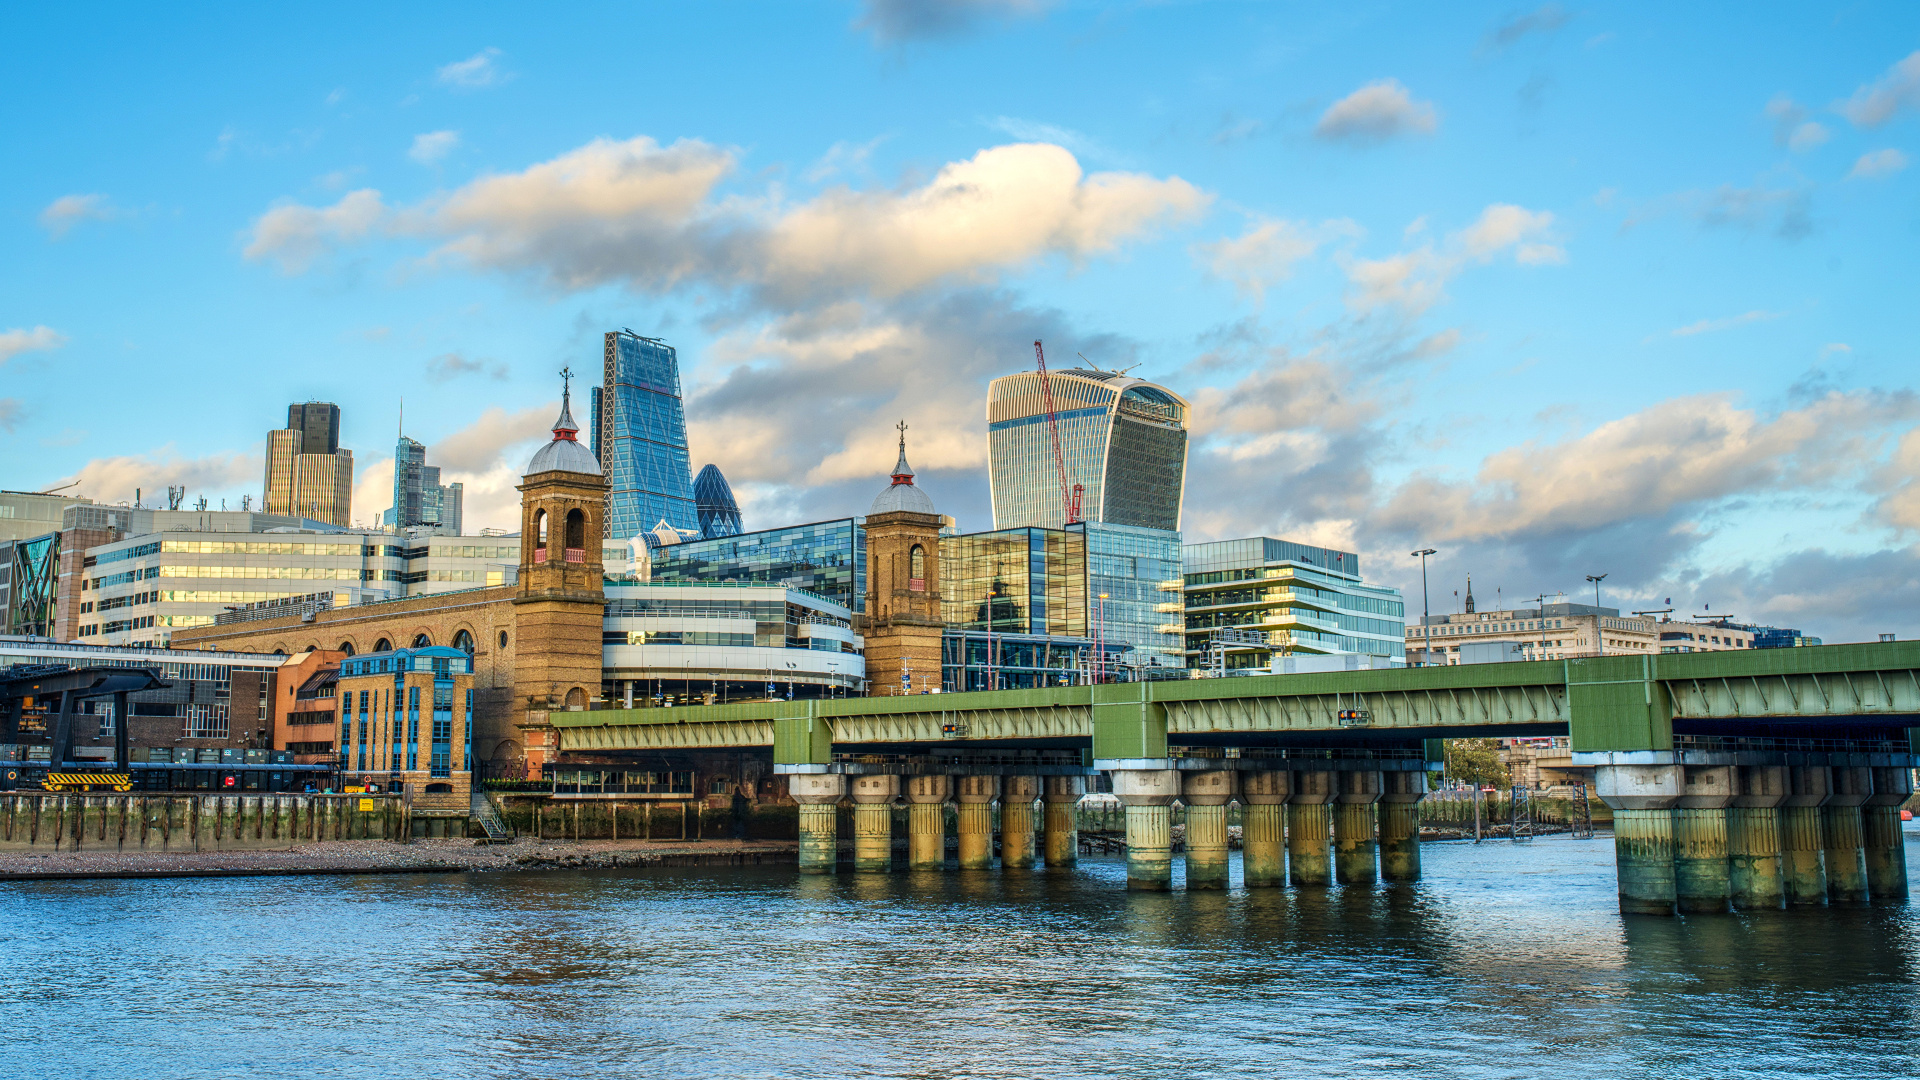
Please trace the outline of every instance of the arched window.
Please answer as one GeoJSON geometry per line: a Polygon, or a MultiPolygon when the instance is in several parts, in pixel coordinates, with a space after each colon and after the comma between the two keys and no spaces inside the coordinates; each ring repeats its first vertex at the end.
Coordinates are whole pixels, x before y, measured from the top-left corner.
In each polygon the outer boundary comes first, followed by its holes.
{"type": "Polygon", "coordinates": [[[909,557],[910,565],[910,577],[909,588],[913,591],[925,591],[926,566],[925,568],[926,557],[924,549],[921,545],[916,544],[911,548],[909,557]]]}
{"type": "Polygon", "coordinates": [[[456,633],[451,643],[453,647],[471,655],[475,652],[475,642],[473,637],[467,630],[463,629],[456,633]]]}
{"type": "Polygon", "coordinates": [[[506,631],[500,631],[498,635],[498,644],[500,648],[505,648],[508,643],[508,635],[506,631]]]}
{"type": "Polygon", "coordinates": [[[583,511],[575,507],[566,514],[564,538],[565,546],[565,560],[570,563],[583,563],[586,544],[586,519],[583,511]]]}
{"type": "Polygon", "coordinates": [[[566,707],[570,710],[577,710],[584,709],[586,704],[586,697],[584,692],[579,686],[569,690],[566,696],[566,707]]]}
{"type": "Polygon", "coordinates": [[[286,650],[282,648],[275,648],[273,655],[287,655],[286,650]]]}
{"type": "Polygon", "coordinates": [[[389,639],[382,637],[377,640],[374,645],[373,651],[377,653],[391,651],[392,645],[389,639]]]}
{"type": "Polygon", "coordinates": [[[534,563],[544,563],[547,558],[548,520],[546,510],[540,509],[535,511],[534,520],[534,538],[535,542],[534,563]]]}
{"type": "Polygon", "coordinates": [[[417,634],[412,643],[412,648],[422,648],[431,647],[432,643],[429,635],[425,633],[417,634]]]}
{"type": "Polygon", "coordinates": [[[348,656],[353,656],[356,652],[354,645],[351,641],[344,641],[339,646],[338,650],[348,656]]]}

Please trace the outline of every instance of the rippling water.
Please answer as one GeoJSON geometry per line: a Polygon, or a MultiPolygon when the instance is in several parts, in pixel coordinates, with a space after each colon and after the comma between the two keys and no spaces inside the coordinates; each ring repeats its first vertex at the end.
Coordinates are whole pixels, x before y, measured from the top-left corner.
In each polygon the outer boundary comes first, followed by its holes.
{"type": "MultiPolygon", "coordinates": [[[[1920,918],[1912,907],[1799,911],[1684,920],[1622,919],[1615,911],[1610,841],[1429,845],[1418,887],[1128,895],[1119,860],[1089,859],[1075,872],[903,874],[804,880],[782,869],[34,883],[0,885],[0,1013],[8,1039],[0,1074],[44,1076],[373,1076],[1088,1077],[1295,1076],[1584,1077],[1913,1076],[1920,1071],[1920,918]]],[[[1920,881],[1920,833],[1908,832],[1910,871],[1920,881]]]]}

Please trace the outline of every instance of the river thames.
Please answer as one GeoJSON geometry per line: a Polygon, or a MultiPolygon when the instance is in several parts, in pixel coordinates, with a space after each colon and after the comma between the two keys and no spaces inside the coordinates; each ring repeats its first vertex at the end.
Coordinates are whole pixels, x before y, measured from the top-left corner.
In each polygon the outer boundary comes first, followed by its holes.
{"type": "MultiPolygon", "coordinates": [[[[1610,1077],[1914,1076],[1920,1069],[1920,921],[1914,908],[1824,909],[1665,920],[1616,914],[1611,839],[1428,845],[1418,887],[1129,895],[1118,859],[1087,859],[1073,872],[903,874],[802,879],[786,868],[348,877],[71,881],[0,885],[0,1004],[10,1045],[0,1071],[11,1076],[524,1077],[1130,1077],[1265,1076],[1610,1077]]],[[[1920,832],[1908,831],[1909,872],[1920,881],[1920,832]]]]}

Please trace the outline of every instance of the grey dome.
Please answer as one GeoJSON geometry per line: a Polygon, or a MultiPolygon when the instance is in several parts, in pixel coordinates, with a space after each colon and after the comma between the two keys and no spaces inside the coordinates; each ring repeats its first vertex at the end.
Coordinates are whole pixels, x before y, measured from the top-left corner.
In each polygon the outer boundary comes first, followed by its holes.
{"type": "Polygon", "coordinates": [[[604,475],[601,466],[593,453],[577,441],[578,427],[570,416],[570,393],[563,393],[562,411],[553,429],[553,440],[536,452],[524,474],[529,475],[550,471],[563,471],[596,476],[604,475]]]}
{"type": "Polygon", "coordinates": [[[899,425],[901,431],[899,457],[893,471],[891,485],[876,496],[869,511],[869,516],[895,512],[908,512],[938,516],[931,498],[913,483],[913,472],[905,456],[904,435],[906,424],[899,425]]]}

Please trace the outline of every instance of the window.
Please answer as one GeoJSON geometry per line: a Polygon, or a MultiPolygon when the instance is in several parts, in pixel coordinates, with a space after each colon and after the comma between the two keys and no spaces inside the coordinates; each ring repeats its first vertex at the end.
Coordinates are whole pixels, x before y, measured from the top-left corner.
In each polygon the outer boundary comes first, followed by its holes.
{"type": "Polygon", "coordinates": [[[355,650],[351,641],[345,641],[340,644],[337,651],[339,651],[350,657],[355,654],[355,650]]]}
{"type": "Polygon", "coordinates": [[[586,546],[586,524],[584,512],[577,508],[568,511],[565,521],[565,547],[570,550],[583,550],[586,546]]]}
{"type": "Polygon", "coordinates": [[[391,651],[392,645],[389,639],[382,637],[375,642],[373,651],[377,653],[391,651]]]}
{"type": "Polygon", "coordinates": [[[498,641],[499,647],[504,648],[508,645],[508,635],[506,631],[500,631],[498,635],[498,641]]]}
{"type": "Polygon", "coordinates": [[[909,589],[915,591],[925,591],[926,569],[925,565],[926,557],[924,548],[920,545],[914,544],[909,552],[910,575],[909,589]]]}
{"type": "Polygon", "coordinates": [[[426,648],[432,645],[429,635],[422,633],[414,637],[412,648],[426,648]]]}
{"type": "Polygon", "coordinates": [[[534,535],[535,543],[534,560],[537,564],[546,561],[548,524],[547,513],[543,508],[535,511],[534,520],[534,535]]]}
{"type": "Polygon", "coordinates": [[[467,630],[462,629],[456,633],[452,641],[452,647],[465,652],[470,656],[475,652],[475,645],[473,637],[467,630]]]}

